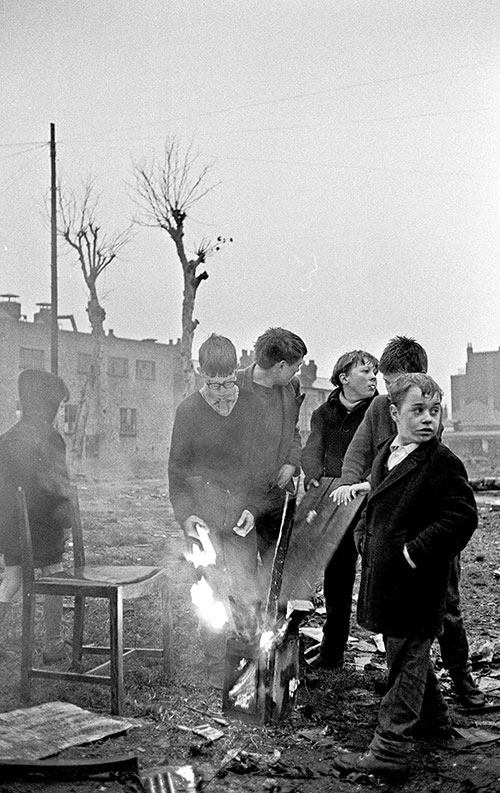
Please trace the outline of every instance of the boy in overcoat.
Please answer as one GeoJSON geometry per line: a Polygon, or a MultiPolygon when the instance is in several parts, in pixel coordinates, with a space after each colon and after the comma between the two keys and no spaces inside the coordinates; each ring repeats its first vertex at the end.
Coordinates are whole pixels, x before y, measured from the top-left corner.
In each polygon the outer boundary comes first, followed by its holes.
{"type": "MultiPolygon", "coordinates": [[[[4,576],[0,588],[0,626],[5,619],[12,599],[22,584],[21,554],[17,506],[17,488],[22,487],[25,493],[32,539],[35,566],[41,568],[43,576],[61,571],[65,537],[71,525],[70,483],[66,465],[64,440],[53,424],[61,403],[68,398],[68,391],[62,379],[50,372],[28,369],[21,372],[17,381],[22,411],[21,419],[0,437],[0,551],[4,556],[4,576]]],[[[46,628],[44,662],[51,663],[67,658],[61,628],[63,600],[61,596],[44,596],[44,615],[46,628]]]]}
{"type": "Polygon", "coordinates": [[[451,727],[446,705],[440,691],[430,657],[431,644],[442,628],[449,572],[453,557],[463,549],[477,526],[477,511],[473,494],[463,463],[437,439],[440,424],[442,391],[428,374],[401,374],[390,386],[391,413],[397,428],[397,435],[382,445],[372,466],[372,491],[361,519],[355,531],[355,540],[362,557],[362,569],[358,607],[358,624],[385,637],[388,671],[387,691],[380,704],[377,727],[368,751],[362,754],[348,752],[337,756],[334,763],[337,768],[346,771],[357,770],[383,774],[407,772],[413,745],[415,729],[429,723],[442,728],[451,727]]]}
{"type": "MultiPolygon", "coordinates": [[[[460,557],[458,553],[453,561],[448,584],[446,612],[443,622],[443,631],[438,638],[443,665],[449,672],[455,692],[462,706],[466,708],[477,708],[486,705],[485,695],[478,687],[472,675],[467,634],[461,610],[460,597],[460,557]]],[[[395,427],[390,411],[390,401],[387,395],[379,395],[373,400],[367,411],[348,448],[343,462],[340,485],[332,494],[332,499],[338,503],[348,503],[356,492],[364,492],[364,485],[357,484],[368,476],[379,445],[394,435],[395,427]]],[[[402,336],[396,336],[388,342],[381,355],[379,368],[387,388],[396,377],[406,372],[427,372],[428,359],[425,349],[413,338],[402,336]]]]}

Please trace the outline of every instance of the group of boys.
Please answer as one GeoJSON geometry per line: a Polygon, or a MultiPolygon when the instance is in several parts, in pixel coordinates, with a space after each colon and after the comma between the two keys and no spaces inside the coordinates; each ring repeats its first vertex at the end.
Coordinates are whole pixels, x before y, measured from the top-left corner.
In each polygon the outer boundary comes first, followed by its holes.
{"type": "MultiPolygon", "coordinates": [[[[338,770],[386,774],[407,772],[415,736],[451,732],[451,721],[429,655],[434,638],[439,638],[443,662],[449,671],[463,705],[480,708],[486,700],[470,674],[469,650],[461,613],[458,588],[459,556],[477,526],[477,510],[465,469],[459,459],[439,441],[442,429],[442,390],[427,373],[427,354],[415,340],[398,336],[390,341],[379,360],[362,349],[346,353],[336,363],[332,377],[334,389],[326,402],[313,413],[309,438],[302,453],[297,419],[303,398],[297,373],[308,349],[298,336],[281,328],[271,328],[256,341],[254,365],[238,372],[236,352],[228,338],[213,335],[200,347],[200,369],[205,385],[179,407],[174,424],[169,466],[170,496],[175,514],[190,544],[200,542],[199,528],[209,531],[217,544],[218,564],[225,573],[225,585],[236,634],[257,630],[286,491],[303,466],[306,489],[315,488],[323,476],[340,478],[332,497],[340,506],[361,495],[368,498],[359,523],[350,526],[332,560],[326,560],[324,587],[327,612],[323,638],[315,665],[341,668],[348,635],[357,556],[362,559],[358,617],[359,624],[384,636],[388,669],[386,692],[380,706],[376,731],[367,753],[344,752],[334,760],[338,770]],[[389,395],[376,394],[376,374],[381,369],[389,395]]],[[[221,688],[224,662],[224,640],[202,632],[210,682],[221,688]]]]}
{"type": "MultiPolygon", "coordinates": [[[[439,441],[442,429],[442,390],[427,372],[426,352],[415,340],[399,336],[389,342],[379,360],[362,349],[343,354],[335,365],[331,379],[334,389],[325,403],[312,414],[311,432],[303,451],[297,422],[303,398],[297,374],[308,350],[300,336],[282,328],[270,328],[256,340],[253,365],[239,371],[235,347],[228,338],[213,333],[199,348],[201,388],[181,402],[175,415],[168,469],[170,500],[189,547],[203,545],[203,533],[209,533],[217,555],[215,582],[230,605],[230,624],[237,635],[248,638],[258,634],[277,536],[289,494],[295,495],[295,480],[303,466],[306,491],[319,485],[321,477],[339,478],[332,497],[340,507],[356,497],[367,498],[360,520],[349,527],[331,560],[325,559],[324,590],[327,614],[322,641],[314,665],[340,669],[347,643],[357,557],[362,560],[358,614],[359,624],[384,636],[388,670],[386,692],[381,702],[375,735],[365,754],[346,752],[335,758],[336,768],[385,774],[406,772],[415,736],[431,729],[446,733],[452,727],[430,658],[431,643],[438,637],[442,658],[463,705],[480,708],[486,701],[470,674],[469,649],[460,609],[459,585],[459,555],[477,526],[477,510],[465,469],[459,459],[439,441]],[[377,395],[376,374],[381,371],[389,394],[377,395]]],[[[68,395],[63,381],[51,373],[28,370],[20,374],[19,387],[23,413],[19,422],[0,438],[0,553],[4,553],[4,576],[0,588],[0,626],[21,583],[21,557],[17,527],[15,492],[20,484],[25,489],[32,526],[35,563],[47,573],[61,569],[65,533],[71,522],[68,474],[64,457],[64,441],[52,425],[60,404],[68,395]]],[[[220,689],[224,672],[225,636],[200,624],[209,682],[220,689]]],[[[65,651],[60,629],[62,600],[46,599],[46,663],[62,658],[65,651]]]]}

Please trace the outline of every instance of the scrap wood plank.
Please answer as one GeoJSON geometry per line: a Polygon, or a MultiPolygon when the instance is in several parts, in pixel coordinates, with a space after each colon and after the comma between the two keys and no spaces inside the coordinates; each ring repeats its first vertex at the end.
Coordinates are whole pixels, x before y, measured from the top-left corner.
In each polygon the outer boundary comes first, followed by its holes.
{"type": "Polygon", "coordinates": [[[90,743],[110,735],[123,732],[138,724],[133,720],[103,715],[84,710],[70,703],[60,702],[50,702],[37,706],[0,713],[0,759],[12,759],[37,760],[54,754],[71,746],[90,743]]]}
{"type": "Polygon", "coordinates": [[[335,478],[323,477],[318,488],[313,487],[308,490],[297,508],[287,554],[284,566],[280,597],[280,608],[285,610],[287,601],[291,599],[309,600],[314,592],[315,585],[322,576],[328,562],[339,545],[347,530],[360,515],[366,500],[366,496],[358,497],[347,505],[336,505],[329,496],[338,485],[339,480],[335,478]]]}
{"type": "Polygon", "coordinates": [[[0,776],[2,780],[28,777],[33,776],[42,776],[46,778],[61,780],[77,779],[110,773],[131,773],[138,774],[138,762],[137,757],[133,752],[124,754],[114,755],[101,758],[92,758],[65,760],[30,760],[18,759],[6,760],[0,759],[0,776]]]}

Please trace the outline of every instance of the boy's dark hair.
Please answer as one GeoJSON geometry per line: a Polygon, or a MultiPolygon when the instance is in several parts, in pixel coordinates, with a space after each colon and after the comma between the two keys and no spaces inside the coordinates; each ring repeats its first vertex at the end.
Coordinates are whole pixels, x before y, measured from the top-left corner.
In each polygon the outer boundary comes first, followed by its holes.
{"type": "Polygon", "coordinates": [[[23,415],[44,413],[49,421],[53,420],[61,403],[67,401],[69,393],[64,381],[58,376],[45,370],[25,369],[18,375],[18,391],[23,415]]]}
{"type": "Polygon", "coordinates": [[[388,342],[382,353],[379,363],[379,369],[382,374],[394,374],[406,372],[427,372],[428,364],[427,354],[424,348],[411,337],[400,336],[396,336],[388,342]]]}
{"type": "Polygon", "coordinates": [[[378,371],[378,360],[371,354],[363,350],[352,350],[354,351],[347,352],[340,356],[334,366],[330,381],[335,386],[341,387],[340,374],[348,374],[349,372],[354,366],[366,364],[373,365],[376,374],[378,371]]]}
{"type": "Polygon", "coordinates": [[[284,360],[287,364],[291,365],[307,354],[307,347],[301,338],[294,333],[280,327],[267,329],[257,340],[254,347],[254,359],[256,364],[263,369],[269,369],[277,363],[284,360]]]}
{"type": "Polygon", "coordinates": [[[199,360],[200,370],[203,374],[214,377],[223,377],[231,374],[237,369],[237,354],[233,343],[226,337],[213,333],[203,342],[199,349],[199,360]]]}
{"type": "Polygon", "coordinates": [[[429,398],[438,393],[441,402],[443,395],[443,391],[434,379],[425,373],[411,372],[413,373],[404,373],[395,378],[388,387],[388,390],[391,403],[399,410],[405,398],[407,391],[413,386],[417,386],[424,397],[429,398]]]}

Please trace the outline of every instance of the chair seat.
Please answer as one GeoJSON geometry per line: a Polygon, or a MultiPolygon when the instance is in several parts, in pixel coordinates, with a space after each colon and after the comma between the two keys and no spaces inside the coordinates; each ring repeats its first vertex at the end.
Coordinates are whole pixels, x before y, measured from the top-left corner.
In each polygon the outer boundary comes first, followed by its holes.
{"type": "Polygon", "coordinates": [[[29,705],[32,678],[57,679],[79,683],[109,685],[111,713],[118,715],[123,713],[125,705],[124,680],[124,659],[136,654],[139,658],[146,656],[162,659],[165,678],[169,677],[172,661],[171,612],[167,569],[154,566],[134,565],[86,565],[79,508],[76,488],[73,488],[72,499],[73,568],[47,576],[35,577],[32,541],[25,495],[20,487],[18,493],[19,530],[22,550],[23,584],[23,641],[21,665],[21,700],[29,705]],[[33,652],[37,595],[69,596],[73,598],[73,630],[71,670],[37,668],[33,664],[33,652]],[[162,648],[123,645],[123,601],[137,599],[152,594],[161,595],[161,605],[158,613],[161,618],[162,648]],[[105,599],[108,604],[108,641],[105,646],[84,643],[85,602],[87,598],[105,599]],[[108,660],[84,671],[81,660],[84,654],[106,656],[108,660]]]}
{"type": "Polygon", "coordinates": [[[84,581],[101,584],[110,584],[117,586],[142,582],[166,571],[160,568],[149,566],[86,566],[82,568],[75,568],[66,570],[62,573],[56,573],[38,578],[36,583],[39,584],[45,581],[53,583],[59,580],[63,582],[70,580],[74,580],[75,582],[84,581]]]}

